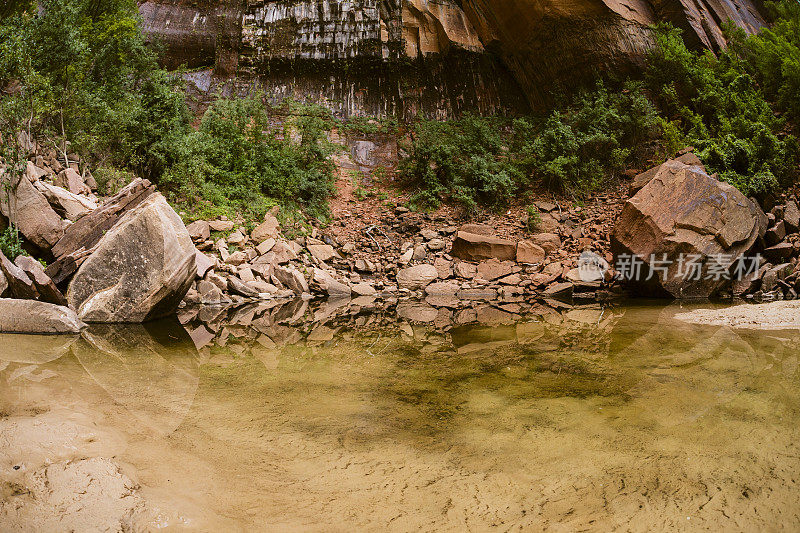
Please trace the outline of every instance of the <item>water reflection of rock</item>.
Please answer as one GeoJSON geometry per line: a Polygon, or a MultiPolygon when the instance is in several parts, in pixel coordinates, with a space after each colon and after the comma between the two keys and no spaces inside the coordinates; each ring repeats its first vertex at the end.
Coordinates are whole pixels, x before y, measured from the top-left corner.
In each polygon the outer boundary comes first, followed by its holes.
{"type": "Polygon", "coordinates": [[[679,307],[647,306],[617,308],[595,305],[562,307],[534,306],[523,315],[477,301],[473,307],[459,310],[435,309],[424,302],[344,301],[269,303],[229,309],[185,310],[182,319],[200,349],[203,361],[224,366],[244,364],[251,357],[262,362],[266,372],[277,373],[329,358],[345,345],[350,358],[363,354],[379,358],[386,367],[375,394],[375,405],[401,412],[395,420],[373,421],[388,432],[401,430],[425,435],[474,400],[475,390],[491,390],[493,397],[515,402],[555,399],[599,398],[623,404],[643,402],[649,406],[637,415],[641,423],[677,424],[695,419],[738,396],[748,385],[743,379],[757,379],[758,371],[797,373],[797,335],[758,334],[749,339],[744,333],[713,327],[688,325],[671,318],[679,307]],[[701,371],[691,372],[693,366],[703,367],[701,371]]]}
{"type": "Polygon", "coordinates": [[[142,424],[161,435],[168,435],[180,425],[192,405],[199,382],[197,352],[191,339],[183,328],[175,321],[159,321],[140,325],[93,325],[82,333],[82,339],[73,346],[73,352],[88,374],[118,403],[122,405],[142,424]]]}
{"type": "Polygon", "coordinates": [[[663,425],[673,426],[697,420],[735,401],[750,390],[759,390],[756,381],[766,372],[772,384],[781,383],[792,387],[797,377],[797,349],[800,344],[800,332],[782,332],[782,336],[763,332],[749,332],[726,327],[695,325],[674,319],[674,315],[685,310],[677,303],[666,307],[632,308],[617,325],[610,354],[610,362],[638,378],[630,392],[634,398],[643,398],[638,418],[645,416],[663,425]],[[653,401],[656,395],[660,396],[660,401],[653,401]]]}
{"type": "Polygon", "coordinates": [[[547,341],[554,349],[565,347],[608,345],[608,333],[617,317],[625,311],[604,309],[598,306],[570,307],[560,310],[541,305],[529,306],[523,310],[518,304],[502,304],[494,305],[476,301],[472,306],[455,311],[442,307],[437,309],[425,302],[409,300],[394,301],[359,298],[353,300],[343,299],[308,303],[302,300],[268,302],[237,307],[203,307],[183,309],[179,316],[205,360],[215,347],[239,344],[281,347],[289,345],[306,344],[318,345],[333,341],[331,332],[353,330],[361,332],[410,330],[424,333],[432,343],[453,342],[459,352],[481,354],[506,343],[531,344],[544,335],[545,330],[550,332],[547,341]],[[483,341],[476,327],[482,327],[493,339],[483,341]],[[462,332],[470,332],[466,341],[462,332]]]}
{"type": "Polygon", "coordinates": [[[35,335],[13,334],[1,334],[0,339],[0,361],[12,363],[41,364],[56,360],[66,354],[79,337],[75,335],[35,335]]]}

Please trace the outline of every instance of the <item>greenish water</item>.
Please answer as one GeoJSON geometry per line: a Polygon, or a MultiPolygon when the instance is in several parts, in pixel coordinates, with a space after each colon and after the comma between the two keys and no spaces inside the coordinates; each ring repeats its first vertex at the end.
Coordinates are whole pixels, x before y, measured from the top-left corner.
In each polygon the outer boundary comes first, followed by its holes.
{"type": "MultiPolygon", "coordinates": [[[[797,531],[800,527],[797,438],[800,434],[799,331],[760,332],[684,324],[672,318],[678,306],[548,312],[513,323],[422,325],[384,316],[380,322],[366,314],[301,320],[293,313],[214,322],[213,317],[144,326],[94,326],[80,338],[0,336],[0,529],[137,529],[302,531],[671,530],[797,531]],[[105,457],[131,482],[130,491],[85,501],[37,485],[49,464],[74,463],[105,457]],[[94,504],[99,516],[84,516],[94,504]]],[[[69,477],[64,486],[80,485],[69,477]]]]}

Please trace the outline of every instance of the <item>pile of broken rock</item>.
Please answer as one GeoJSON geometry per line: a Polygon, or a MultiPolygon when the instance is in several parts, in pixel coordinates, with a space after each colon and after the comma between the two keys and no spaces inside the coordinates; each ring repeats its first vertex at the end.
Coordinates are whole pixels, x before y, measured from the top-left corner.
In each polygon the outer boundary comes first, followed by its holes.
{"type": "Polygon", "coordinates": [[[24,238],[25,248],[33,257],[21,255],[13,262],[0,254],[0,331],[32,333],[62,333],[79,331],[86,322],[142,322],[174,313],[195,276],[195,249],[181,219],[148,181],[138,179],[101,204],[91,191],[97,186],[89,174],[80,174],[72,156],[65,155],[63,163],[39,154],[27,162],[24,171],[16,173],[1,167],[2,197],[0,204],[3,225],[12,224],[24,238]],[[45,269],[34,257],[49,264],[45,269]]]}
{"type": "Polygon", "coordinates": [[[190,305],[238,305],[253,299],[292,297],[310,299],[318,297],[391,299],[406,298],[424,299],[434,307],[465,308],[486,302],[523,309],[537,300],[545,300],[560,296],[577,296],[592,300],[602,296],[611,277],[607,267],[590,273],[579,272],[577,262],[556,260],[562,245],[559,234],[543,233],[518,242],[495,237],[490,226],[470,224],[457,228],[448,225],[438,230],[422,230],[416,246],[409,242],[397,257],[380,248],[371,253],[350,243],[340,244],[329,234],[323,235],[314,230],[310,236],[288,239],[282,236],[275,211],[267,215],[262,223],[249,232],[242,226],[226,219],[195,221],[186,228],[197,246],[197,279],[185,300],[190,305]]]}

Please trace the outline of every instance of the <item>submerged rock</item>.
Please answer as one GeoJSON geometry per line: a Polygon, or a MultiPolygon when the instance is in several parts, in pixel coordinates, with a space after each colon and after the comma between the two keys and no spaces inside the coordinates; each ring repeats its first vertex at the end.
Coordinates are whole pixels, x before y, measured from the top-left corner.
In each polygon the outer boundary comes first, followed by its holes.
{"type": "Polygon", "coordinates": [[[196,276],[195,247],[180,218],[159,193],[155,193],[126,213],[113,228],[100,239],[91,255],[83,262],[69,286],[67,298],[82,319],[88,322],[124,322],[139,323],[173,314],[196,276]]]}

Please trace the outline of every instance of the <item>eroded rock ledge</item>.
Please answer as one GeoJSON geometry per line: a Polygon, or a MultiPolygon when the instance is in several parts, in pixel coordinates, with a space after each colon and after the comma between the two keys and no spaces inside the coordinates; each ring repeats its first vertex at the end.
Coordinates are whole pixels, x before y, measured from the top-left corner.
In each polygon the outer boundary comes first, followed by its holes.
{"type": "Polygon", "coordinates": [[[714,49],[725,46],[721,23],[728,20],[750,33],[765,24],[752,0],[690,2],[686,0],[638,0],[631,2],[592,0],[573,2],[517,0],[386,0],[326,1],[292,0],[223,0],[189,4],[178,0],[149,0],[140,4],[145,33],[167,45],[166,65],[208,69],[187,76],[199,93],[207,95],[224,86],[229,91],[256,80],[275,97],[294,96],[324,102],[344,115],[356,114],[413,116],[420,110],[433,117],[447,117],[468,110],[483,113],[512,112],[543,104],[556,84],[573,85],[592,78],[597,71],[624,72],[639,68],[652,42],[652,25],[663,20],[683,29],[689,45],[714,49]]]}

